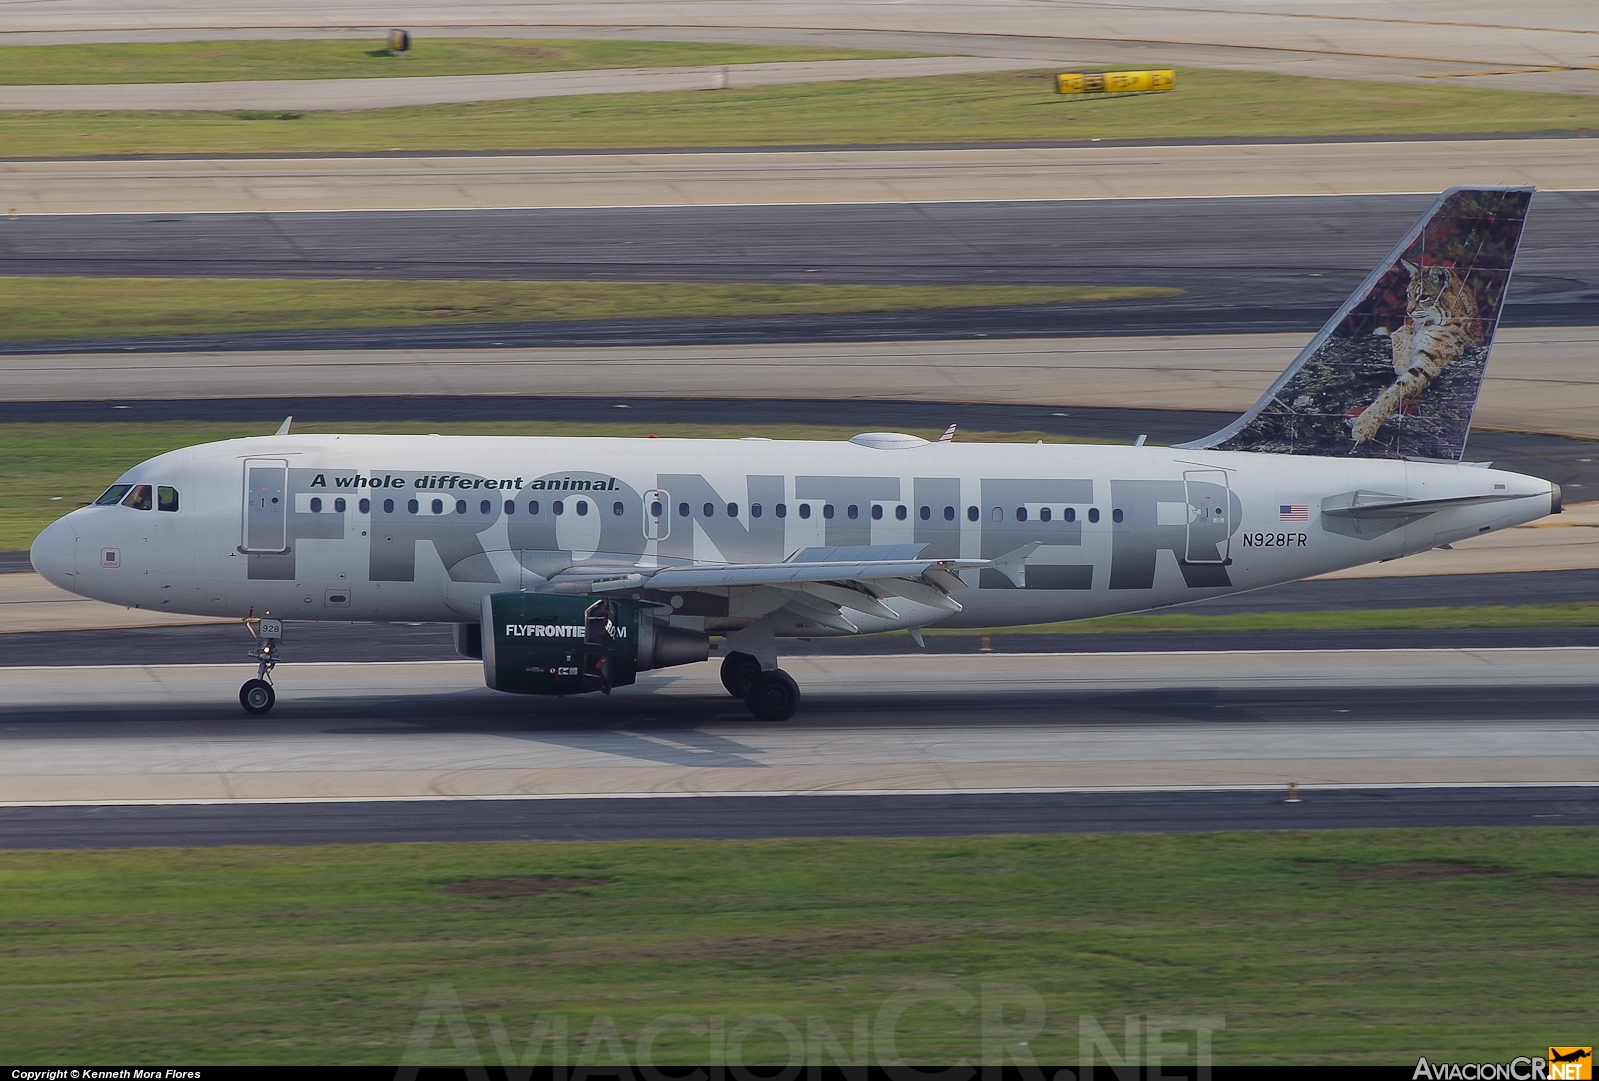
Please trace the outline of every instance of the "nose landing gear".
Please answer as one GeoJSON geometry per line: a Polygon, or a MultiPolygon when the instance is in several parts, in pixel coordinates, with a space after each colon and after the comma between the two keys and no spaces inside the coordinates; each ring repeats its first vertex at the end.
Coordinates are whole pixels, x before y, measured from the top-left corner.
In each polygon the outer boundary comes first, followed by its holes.
{"type": "Polygon", "coordinates": [[[282,626],[279,620],[262,618],[259,622],[259,631],[254,625],[250,626],[252,633],[258,635],[258,646],[247,655],[258,662],[257,677],[245,682],[240,688],[239,699],[244,710],[251,714],[264,714],[271,710],[275,703],[275,692],[270,680],[272,671],[278,662],[278,653],[282,636],[282,626]]]}

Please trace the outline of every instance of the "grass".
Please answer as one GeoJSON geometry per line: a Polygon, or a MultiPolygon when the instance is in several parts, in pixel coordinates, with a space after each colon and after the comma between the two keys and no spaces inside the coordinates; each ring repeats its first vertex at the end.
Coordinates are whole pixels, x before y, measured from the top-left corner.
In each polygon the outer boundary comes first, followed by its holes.
{"type": "Polygon", "coordinates": [[[0,112],[0,147],[5,157],[69,157],[140,154],[357,153],[394,150],[519,151],[552,149],[946,143],[1047,142],[1094,139],[1228,138],[1516,132],[1599,128],[1599,97],[1452,86],[1333,80],[1247,72],[1183,69],[1173,93],[1085,100],[1054,95],[1046,72],[1016,72],[666,93],[603,95],[342,112],[268,113],[130,112],[0,112]]]}
{"type": "Polygon", "coordinates": [[[1000,1038],[1044,1064],[1077,1065],[1080,1017],[1092,1014],[1123,1050],[1125,1016],[1214,1015],[1225,1020],[1213,1038],[1217,1063],[1303,1064],[1510,1060],[1599,1025],[1599,998],[1581,991],[1599,957],[1599,829],[1545,828],[1198,834],[618,843],[496,843],[0,853],[0,917],[7,929],[0,983],[0,1057],[40,1065],[153,1060],[164,1064],[457,1062],[472,1050],[498,1065],[502,1042],[515,1064],[537,1022],[568,1031],[568,1059],[635,1060],[641,1031],[671,1015],[651,1057],[659,1064],[705,1062],[709,1044],[690,1024],[746,1032],[744,1062],[786,1061],[785,1025],[818,1036],[825,1025],[849,1051],[857,1021],[873,1031],[879,1063],[894,996],[953,995],[954,1005],[922,998],[891,1025],[897,1052],[911,1062],[979,1061],[980,996],[1012,998],[1006,1021],[1017,1026],[1032,995],[1036,1030],[1000,1038]],[[407,1052],[430,990],[448,1020],[407,1052]]]}
{"type": "Polygon", "coordinates": [[[403,58],[390,54],[385,40],[229,40],[158,43],[104,43],[43,46],[6,46],[0,53],[0,85],[109,84],[475,75],[617,68],[678,67],[804,61],[874,59],[918,54],[813,47],[650,41],[487,39],[413,36],[411,49],[403,58]]]}
{"type": "Polygon", "coordinates": [[[737,316],[894,311],[940,308],[1077,303],[1180,295],[1174,288],[1135,286],[910,286],[646,282],[218,279],[4,277],[0,279],[0,341],[254,331],[533,322],[681,316],[737,316]]]}

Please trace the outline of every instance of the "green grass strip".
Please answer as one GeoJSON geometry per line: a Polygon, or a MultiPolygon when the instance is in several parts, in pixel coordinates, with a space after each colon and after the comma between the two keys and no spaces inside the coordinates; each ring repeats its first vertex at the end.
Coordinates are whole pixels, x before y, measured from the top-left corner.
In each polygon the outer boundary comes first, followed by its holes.
{"type": "Polygon", "coordinates": [[[1333,80],[1243,72],[1183,69],[1173,93],[1088,99],[1054,95],[1047,71],[663,93],[603,95],[345,112],[269,113],[121,112],[0,112],[0,153],[11,158],[136,154],[349,153],[400,150],[446,151],[866,144],[1049,142],[1094,139],[1225,138],[1519,132],[1599,128],[1599,97],[1436,85],[1333,80]]]}
{"type": "Polygon", "coordinates": [[[1176,296],[1180,289],[1142,286],[908,286],[654,282],[86,278],[0,277],[0,340],[14,341],[109,336],[532,322],[686,316],[744,316],[898,311],[945,308],[1074,303],[1176,296]]]}
{"type": "Polygon", "coordinates": [[[497,39],[413,36],[411,50],[404,56],[391,55],[384,40],[231,40],[149,43],[102,43],[41,46],[7,46],[0,55],[0,85],[103,84],[328,79],[476,75],[623,68],[650,68],[892,58],[921,54],[797,46],[646,41],[497,39]]]}
{"type": "MultiPolygon", "coordinates": [[[[175,1066],[315,1061],[519,1064],[537,1024],[566,1033],[567,1062],[632,1063],[650,1026],[656,1065],[714,1061],[710,1033],[740,1034],[743,1063],[789,1062],[790,1030],[852,1046],[857,1023],[868,1029],[870,1062],[881,1063],[891,1045],[909,1063],[979,1062],[983,995],[1015,1025],[1033,1011],[1033,1028],[1007,1044],[1043,1064],[1077,1063],[1085,1015],[1125,1051],[1124,1018],[1217,1016],[1216,1064],[1330,1064],[1506,1061],[1594,1030],[1593,996],[1584,993],[1599,954],[1599,829],[1550,827],[1186,835],[1100,835],[739,842],[492,843],[0,853],[0,918],[6,929],[0,1057],[38,1065],[146,1061],[175,1066]]],[[[1170,1064],[1193,1063],[1194,1032],[1170,1031],[1170,1064]]]]}

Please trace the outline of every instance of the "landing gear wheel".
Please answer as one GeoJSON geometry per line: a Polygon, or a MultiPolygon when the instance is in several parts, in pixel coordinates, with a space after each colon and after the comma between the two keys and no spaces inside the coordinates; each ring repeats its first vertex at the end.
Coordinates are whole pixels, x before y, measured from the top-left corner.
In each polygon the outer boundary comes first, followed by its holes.
{"type": "Polygon", "coordinates": [[[761,672],[760,663],[754,656],[739,652],[730,652],[721,664],[720,679],[730,695],[741,700],[747,697],[752,683],[761,672]]]}
{"type": "Polygon", "coordinates": [[[784,721],[792,717],[797,710],[800,696],[797,684],[789,675],[781,670],[761,671],[753,680],[745,699],[746,705],[758,719],[771,722],[784,721]]]}
{"type": "Polygon", "coordinates": [[[271,710],[275,703],[275,692],[272,686],[262,679],[252,679],[245,682],[241,687],[239,694],[240,703],[247,712],[253,714],[264,714],[271,710]]]}

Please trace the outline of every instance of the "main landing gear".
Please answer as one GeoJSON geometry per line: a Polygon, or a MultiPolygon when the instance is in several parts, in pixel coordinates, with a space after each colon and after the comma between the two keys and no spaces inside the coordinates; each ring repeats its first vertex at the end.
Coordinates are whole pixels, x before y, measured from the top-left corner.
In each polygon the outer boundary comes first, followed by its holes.
{"type": "Polygon", "coordinates": [[[733,697],[742,699],[757,718],[766,721],[783,721],[792,717],[797,710],[800,698],[799,688],[793,679],[780,669],[762,670],[759,660],[752,655],[740,652],[731,652],[723,661],[720,674],[724,686],[733,697]]]}
{"type": "Polygon", "coordinates": [[[251,714],[263,714],[269,712],[275,704],[275,692],[271,682],[271,673],[279,660],[278,655],[282,634],[282,625],[278,619],[262,619],[259,623],[259,632],[252,626],[252,633],[258,633],[258,646],[247,655],[258,661],[257,677],[245,682],[240,688],[239,699],[244,710],[251,714]]]}

